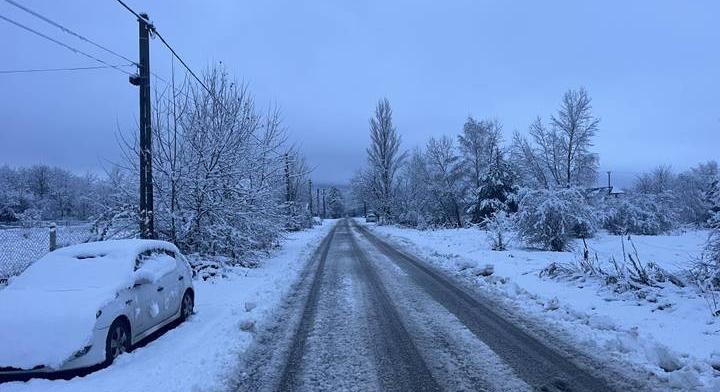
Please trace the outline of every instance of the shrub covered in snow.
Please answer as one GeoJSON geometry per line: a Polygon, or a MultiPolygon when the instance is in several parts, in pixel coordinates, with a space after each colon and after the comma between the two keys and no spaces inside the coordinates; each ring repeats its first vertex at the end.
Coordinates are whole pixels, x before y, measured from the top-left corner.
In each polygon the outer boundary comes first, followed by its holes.
{"type": "Polygon", "coordinates": [[[710,193],[711,207],[710,212],[712,215],[708,222],[711,230],[705,250],[702,256],[696,263],[692,271],[692,275],[696,284],[706,300],[711,312],[714,316],[720,316],[720,181],[716,180],[713,185],[712,193],[710,193]]]}
{"type": "Polygon", "coordinates": [[[503,251],[507,249],[510,234],[512,230],[512,220],[507,212],[500,210],[493,214],[490,219],[486,220],[485,226],[487,231],[488,238],[490,242],[492,250],[499,251],[503,251]]]}
{"type": "Polygon", "coordinates": [[[285,202],[281,207],[285,221],[284,228],[289,231],[299,231],[313,226],[313,219],[308,208],[295,202],[285,202]]]}
{"type": "Polygon", "coordinates": [[[712,215],[712,194],[717,182],[718,172],[718,164],[714,161],[707,161],[678,174],[674,173],[670,166],[664,165],[659,166],[650,172],[638,176],[633,186],[635,192],[654,196],[663,204],[662,208],[672,212],[675,221],[700,226],[706,226],[712,215]]]}
{"type": "Polygon", "coordinates": [[[203,257],[197,254],[193,254],[186,256],[193,272],[193,277],[204,281],[211,280],[218,277],[222,277],[226,273],[228,268],[227,266],[232,264],[231,261],[223,257],[212,257],[214,258],[203,257]]]}
{"type": "Polygon", "coordinates": [[[711,261],[720,269],[720,176],[715,179],[715,180],[709,193],[710,205],[710,211],[711,216],[707,223],[711,229],[711,233],[709,239],[707,247],[707,254],[711,261]]]}
{"type": "Polygon", "coordinates": [[[671,230],[674,226],[675,219],[672,209],[667,208],[665,204],[657,196],[649,194],[631,193],[619,198],[607,198],[604,208],[605,212],[603,227],[614,234],[619,234],[658,235],[671,230]]]}
{"type": "Polygon", "coordinates": [[[555,251],[565,250],[570,239],[574,237],[592,235],[596,230],[598,220],[595,215],[593,208],[588,204],[583,194],[578,188],[570,187],[571,188],[532,190],[525,190],[520,196],[518,212],[515,216],[515,222],[518,235],[526,243],[555,251]]]}

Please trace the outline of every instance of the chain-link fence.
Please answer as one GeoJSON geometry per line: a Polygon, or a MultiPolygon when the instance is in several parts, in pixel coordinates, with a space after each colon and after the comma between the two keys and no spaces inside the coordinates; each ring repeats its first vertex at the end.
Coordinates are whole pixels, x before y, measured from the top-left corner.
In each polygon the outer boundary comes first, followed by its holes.
{"type": "MultiPolygon", "coordinates": [[[[51,240],[51,224],[34,227],[0,227],[0,284],[4,284],[8,278],[20,274],[31,264],[49,252],[51,240]]],[[[91,238],[91,224],[73,224],[71,225],[58,225],[56,229],[56,248],[86,242],[91,238]]]]}

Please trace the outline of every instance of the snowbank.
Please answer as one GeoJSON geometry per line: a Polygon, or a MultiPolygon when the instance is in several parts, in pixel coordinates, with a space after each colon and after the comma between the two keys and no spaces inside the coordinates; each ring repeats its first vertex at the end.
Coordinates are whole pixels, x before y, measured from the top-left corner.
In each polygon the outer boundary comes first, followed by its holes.
{"type": "MultiPolygon", "coordinates": [[[[720,319],[712,317],[705,301],[692,286],[681,288],[668,283],[662,289],[620,293],[614,292],[611,287],[591,278],[553,279],[539,277],[539,272],[551,262],[568,263],[580,257],[575,252],[545,252],[525,248],[515,243],[506,251],[491,251],[484,232],[477,229],[456,229],[425,231],[389,226],[371,226],[375,232],[389,238],[452,274],[481,287],[508,308],[523,315],[529,322],[563,335],[569,342],[613,363],[630,363],[650,372],[665,386],[686,390],[720,390],[720,372],[711,367],[720,368],[720,319]],[[487,269],[487,265],[494,266],[492,275],[484,276],[477,271],[487,269]]],[[[701,252],[707,231],[690,231],[679,235],[651,236],[632,236],[643,262],[652,261],[668,271],[678,273],[689,268],[693,258],[701,252]]],[[[622,259],[618,237],[600,233],[597,238],[587,241],[591,249],[602,260],[614,255],[622,259]]]]}
{"type": "Polygon", "coordinates": [[[208,281],[195,281],[196,299],[196,313],[188,321],[173,329],[146,345],[120,357],[109,367],[85,376],[66,381],[37,379],[0,385],[2,391],[133,391],[215,391],[223,388],[225,376],[236,369],[240,356],[253,339],[252,331],[242,331],[244,323],[251,322],[261,324],[271,315],[285,293],[296,279],[305,262],[334,222],[326,220],[323,226],[302,232],[290,233],[280,249],[272,256],[262,262],[260,268],[250,269],[238,268],[230,270],[227,278],[208,281]]]}

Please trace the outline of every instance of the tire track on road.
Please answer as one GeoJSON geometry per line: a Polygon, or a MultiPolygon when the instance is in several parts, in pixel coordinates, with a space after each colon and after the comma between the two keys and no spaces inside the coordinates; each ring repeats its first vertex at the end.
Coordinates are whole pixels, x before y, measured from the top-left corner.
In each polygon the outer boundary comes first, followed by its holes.
{"type": "MultiPolygon", "coordinates": [[[[372,343],[381,386],[386,391],[441,391],[440,387],[435,380],[402,322],[398,313],[378,275],[365,254],[358,245],[351,231],[350,238],[353,256],[358,262],[367,283],[369,305],[367,311],[368,325],[374,338],[372,343]]],[[[347,220],[343,223],[350,229],[347,220]]]]}
{"type": "Polygon", "coordinates": [[[311,301],[310,292],[318,274],[322,274],[332,240],[337,228],[335,224],[313,252],[300,276],[281,306],[281,310],[268,325],[265,329],[259,332],[253,344],[246,353],[238,367],[238,374],[227,381],[229,389],[240,391],[273,391],[278,390],[281,377],[286,376],[284,369],[286,369],[291,349],[300,343],[294,343],[300,326],[303,314],[311,301]]]}
{"type": "Polygon", "coordinates": [[[314,323],[319,299],[323,273],[324,273],[328,253],[337,229],[337,223],[328,235],[324,240],[317,268],[312,280],[310,291],[305,305],[303,311],[297,331],[294,335],[279,383],[278,390],[283,391],[287,391],[291,390],[297,381],[301,369],[302,358],[304,354],[306,342],[310,331],[314,323]]]}
{"type": "Polygon", "coordinates": [[[458,287],[447,278],[429,268],[423,261],[402,252],[377,237],[366,228],[353,222],[353,226],[384,255],[400,267],[421,287],[431,296],[459,319],[474,334],[515,370],[520,377],[533,387],[541,391],[610,391],[614,390],[607,382],[591,374],[498,315],[491,309],[458,287]]]}

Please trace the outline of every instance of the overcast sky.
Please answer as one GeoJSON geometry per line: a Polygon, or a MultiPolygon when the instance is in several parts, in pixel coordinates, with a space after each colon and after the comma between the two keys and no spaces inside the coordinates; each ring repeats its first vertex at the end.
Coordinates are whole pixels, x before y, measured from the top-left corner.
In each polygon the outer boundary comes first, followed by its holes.
{"type": "MultiPolygon", "coordinates": [[[[196,71],[221,60],[235,77],[248,83],[260,104],[276,103],[282,108],[285,125],[315,168],[314,179],[323,182],[345,182],[365,161],[368,121],[379,97],[387,97],[393,106],[396,124],[406,148],[424,144],[429,136],[458,133],[468,115],[497,118],[502,122],[508,139],[514,130],[525,132],[535,116],[548,117],[557,107],[564,90],[585,86],[592,96],[595,113],[603,120],[595,144],[603,168],[627,177],[665,162],[680,170],[701,161],[720,158],[720,1],[705,1],[489,1],[154,1],[126,0],[131,7],[148,12],[155,25],[196,71]]],[[[0,164],[29,165],[41,162],[79,171],[99,171],[104,160],[120,160],[115,136],[116,128],[133,129],[138,113],[137,90],[122,73],[107,69],[67,73],[0,74],[0,164]]],[[[137,57],[137,21],[114,0],[28,0],[21,3],[132,59],[137,57]]],[[[0,20],[0,70],[98,65],[85,58],[0,20]]],[[[1,1],[0,13],[114,63],[122,62],[1,1]]],[[[151,42],[152,70],[165,78],[170,72],[170,55],[157,39],[151,42]]]]}

